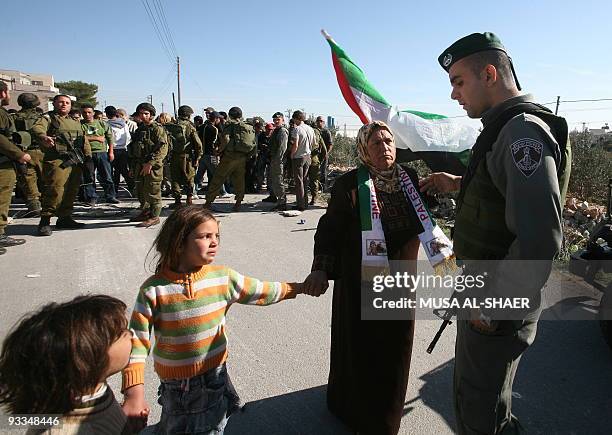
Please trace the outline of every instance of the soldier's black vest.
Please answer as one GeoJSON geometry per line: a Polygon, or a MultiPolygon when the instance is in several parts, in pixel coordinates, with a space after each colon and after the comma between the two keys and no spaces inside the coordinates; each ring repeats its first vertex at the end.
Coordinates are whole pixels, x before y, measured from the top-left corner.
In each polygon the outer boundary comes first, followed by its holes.
{"type": "Polygon", "coordinates": [[[496,141],[502,128],[514,117],[523,113],[535,115],[548,125],[559,146],[561,154],[557,155],[557,150],[552,150],[557,164],[557,174],[562,203],[564,202],[570,175],[571,151],[568,135],[568,127],[565,119],[554,115],[546,107],[528,102],[515,105],[503,112],[490,124],[485,127],[479,136],[473,148],[468,168],[462,179],[457,208],[457,212],[453,236],[454,251],[459,260],[494,260],[504,258],[516,236],[507,227],[505,221],[505,198],[494,185],[488,171],[485,157],[496,141]]]}

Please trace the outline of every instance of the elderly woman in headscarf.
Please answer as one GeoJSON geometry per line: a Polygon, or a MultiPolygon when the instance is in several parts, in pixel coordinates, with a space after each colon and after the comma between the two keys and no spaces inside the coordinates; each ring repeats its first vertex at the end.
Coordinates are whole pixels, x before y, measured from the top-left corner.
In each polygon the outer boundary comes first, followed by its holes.
{"type": "Polygon", "coordinates": [[[397,165],[393,133],[384,122],[376,121],[362,126],[357,136],[357,143],[360,166],[338,178],[334,184],[327,212],[319,221],[316,233],[312,271],[304,283],[306,291],[315,295],[325,291],[329,280],[334,280],[331,337],[331,356],[327,395],[328,409],[354,431],[363,434],[396,434],[399,429],[404,407],[411,357],[415,321],[407,315],[405,320],[362,320],[361,292],[362,272],[366,257],[386,254],[389,260],[417,260],[419,245],[418,235],[422,230],[415,211],[402,188],[400,178],[408,175],[414,186],[418,186],[417,174],[411,169],[397,165]],[[377,217],[382,225],[377,242],[383,249],[371,250],[372,240],[365,237],[363,231],[368,229],[362,220],[370,218],[374,221],[377,217]],[[378,205],[374,211],[368,203],[373,197],[378,205]],[[363,184],[368,186],[363,197],[363,184]]]}

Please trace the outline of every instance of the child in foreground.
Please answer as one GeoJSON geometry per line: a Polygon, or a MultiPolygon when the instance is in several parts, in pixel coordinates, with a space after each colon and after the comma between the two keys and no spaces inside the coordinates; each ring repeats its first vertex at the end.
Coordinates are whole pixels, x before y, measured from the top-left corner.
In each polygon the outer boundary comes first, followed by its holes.
{"type": "Polygon", "coordinates": [[[161,419],[156,428],[156,433],[168,434],[179,433],[222,433],[237,398],[229,380],[225,364],[227,357],[227,341],[225,333],[225,315],[232,303],[267,305],[291,298],[302,292],[302,283],[263,282],[243,275],[227,267],[212,264],[219,246],[219,224],[210,212],[198,206],[187,206],[176,210],[165,222],[154,243],[158,258],[156,274],[144,282],[138,294],[130,323],[135,332],[129,365],[123,372],[124,411],[129,418],[138,417],[148,407],[144,398],[144,362],[151,348],[152,332],[154,328],[155,344],[153,350],[155,371],[160,378],[159,401],[162,407],[161,419]]]}
{"type": "MultiPolygon", "coordinates": [[[[118,299],[104,295],[78,296],[69,302],[48,304],[38,311],[28,315],[17,324],[5,339],[0,357],[0,403],[10,414],[63,414],[61,427],[50,427],[44,433],[54,434],[128,434],[127,420],[105,379],[125,368],[130,358],[132,333],[127,329],[126,305],[118,299]]],[[[138,418],[144,422],[149,411],[143,408],[138,418]]],[[[32,430],[27,433],[43,433],[32,430]]]]}

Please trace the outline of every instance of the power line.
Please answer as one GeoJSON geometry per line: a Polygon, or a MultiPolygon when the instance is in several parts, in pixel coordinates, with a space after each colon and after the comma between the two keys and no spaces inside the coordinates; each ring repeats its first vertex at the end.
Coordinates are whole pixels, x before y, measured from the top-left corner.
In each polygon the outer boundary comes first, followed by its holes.
{"type": "Polygon", "coordinates": [[[173,62],[173,56],[169,48],[167,43],[164,38],[151,9],[150,6],[146,0],[141,0],[141,1],[151,23],[152,24],[157,37],[160,42],[163,49],[170,62],[173,62]]]}
{"type": "Polygon", "coordinates": [[[166,17],[165,11],[162,4],[161,4],[160,0],[153,0],[154,5],[156,8],[161,22],[166,32],[166,37],[170,44],[173,51],[174,57],[178,57],[178,52],[175,45],[166,17]]]}

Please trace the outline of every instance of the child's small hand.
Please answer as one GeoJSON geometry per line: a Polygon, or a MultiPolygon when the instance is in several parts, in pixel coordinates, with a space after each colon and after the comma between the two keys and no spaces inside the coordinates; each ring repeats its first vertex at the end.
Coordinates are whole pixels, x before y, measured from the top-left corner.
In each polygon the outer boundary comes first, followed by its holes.
{"type": "Polygon", "coordinates": [[[146,427],[148,416],[150,412],[150,408],[145,399],[144,398],[144,385],[140,384],[141,385],[136,385],[128,389],[124,392],[125,398],[122,407],[123,411],[128,419],[128,426],[130,430],[137,433],[146,427]]]}
{"type": "Polygon", "coordinates": [[[313,271],[307,277],[303,284],[303,293],[313,296],[318,297],[326,291],[329,286],[327,274],[325,271],[313,271]]]}

